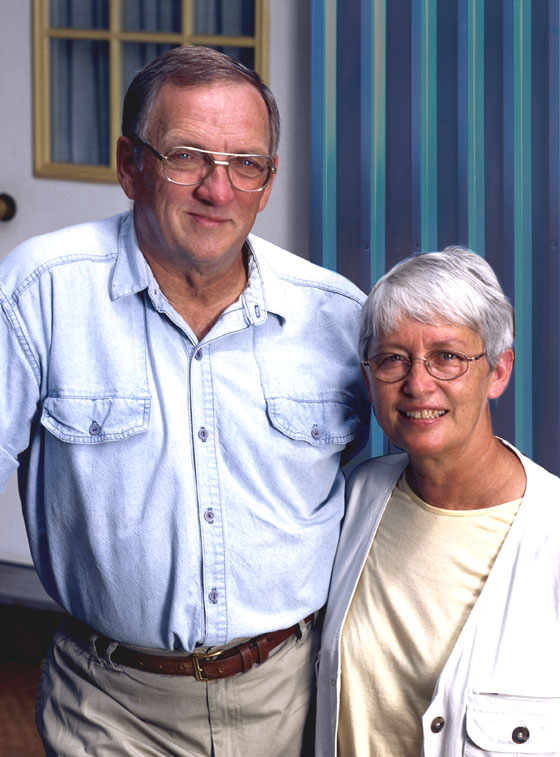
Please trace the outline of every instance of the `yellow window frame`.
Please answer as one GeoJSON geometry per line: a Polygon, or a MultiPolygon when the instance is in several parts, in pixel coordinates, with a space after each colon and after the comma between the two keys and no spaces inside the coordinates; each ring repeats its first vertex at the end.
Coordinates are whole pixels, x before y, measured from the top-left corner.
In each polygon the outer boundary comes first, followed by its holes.
{"type": "Polygon", "coordinates": [[[192,32],[192,0],[182,0],[182,33],[138,32],[120,30],[121,3],[127,0],[109,0],[109,30],[55,28],[49,27],[49,0],[33,0],[33,70],[34,138],[34,175],[38,177],[95,182],[116,182],[116,166],[115,149],[110,150],[110,165],[93,165],[53,162],[51,157],[50,58],[50,41],[55,38],[64,39],[109,42],[109,123],[110,145],[114,146],[120,134],[121,106],[124,94],[121,90],[121,44],[129,42],[181,45],[194,44],[225,47],[249,47],[254,49],[255,68],[266,82],[268,75],[268,0],[255,0],[255,36],[199,35],[192,32]]]}

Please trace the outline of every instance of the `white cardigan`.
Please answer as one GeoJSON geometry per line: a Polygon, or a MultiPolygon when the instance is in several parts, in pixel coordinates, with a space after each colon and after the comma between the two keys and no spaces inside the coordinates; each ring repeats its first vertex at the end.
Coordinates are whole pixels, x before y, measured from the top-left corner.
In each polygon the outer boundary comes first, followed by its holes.
{"type": "MultiPolygon", "coordinates": [[[[527,474],[527,487],[521,506],[491,570],[488,578],[438,679],[432,701],[423,717],[423,754],[427,757],[470,757],[514,755],[560,755],[560,479],[511,448],[520,458],[527,474]]],[[[408,461],[407,455],[399,454],[366,461],[353,472],[347,484],[347,510],[334,567],[318,669],[317,756],[326,757],[337,755],[336,739],[340,696],[340,634],[357,584],[387,502],[408,461]]],[[[364,649],[356,654],[375,654],[375,649],[364,649]]]]}

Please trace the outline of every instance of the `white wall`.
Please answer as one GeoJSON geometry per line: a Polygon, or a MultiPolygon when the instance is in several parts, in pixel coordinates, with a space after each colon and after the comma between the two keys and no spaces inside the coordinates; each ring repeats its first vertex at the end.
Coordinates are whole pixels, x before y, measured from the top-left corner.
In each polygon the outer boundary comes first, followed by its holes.
{"type": "MultiPolygon", "coordinates": [[[[16,215],[10,222],[0,223],[0,258],[28,237],[68,225],[111,215],[129,207],[128,200],[118,185],[36,179],[32,176],[32,87],[31,2],[27,0],[0,0],[1,17],[0,30],[0,152],[1,161],[0,192],[13,195],[18,207],[16,215]]],[[[282,246],[308,258],[309,167],[308,152],[309,111],[309,9],[306,0],[270,0],[270,85],[278,100],[282,122],[279,170],[269,205],[257,219],[254,232],[282,246]]]]}
{"type": "MultiPolygon", "coordinates": [[[[32,174],[32,87],[31,0],[0,0],[1,15],[0,32],[0,193],[12,194],[17,204],[17,214],[11,221],[0,223],[0,259],[27,237],[71,224],[111,215],[127,208],[129,203],[118,185],[35,179],[32,174]]],[[[256,233],[298,254],[308,257],[309,222],[309,171],[308,148],[309,116],[309,9],[306,0],[270,0],[270,87],[277,97],[282,120],[282,130],[279,157],[279,170],[268,206],[258,218],[254,229],[256,233]]],[[[0,498],[0,560],[31,563],[14,478],[0,498]]]]}
{"type": "Polygon", "coordinates": [[[114,214],[128,208],[128,200],[117,185],[90,184],[33,178],[32,90],[31,0],[0,0],[2,10],[0,28],[0,142],[1,156],[0,193],[7,193],[13,196],[17,205],[17,213],[11,221],[0,223],[0,258],[8,253],[14,246],[28,237],[74,223],[114,214]]]}
{"type": "Polygon", "coordinates": [[[279,170],[270,200],[264,211],[258,216],[254,232],[283,247],[305,257],[309,258],[309,130],[310,108],[309,69],[309,0],[270,0],[270,86],[277,100],[281,116],[281,136],[279,154],[279,170]]]}

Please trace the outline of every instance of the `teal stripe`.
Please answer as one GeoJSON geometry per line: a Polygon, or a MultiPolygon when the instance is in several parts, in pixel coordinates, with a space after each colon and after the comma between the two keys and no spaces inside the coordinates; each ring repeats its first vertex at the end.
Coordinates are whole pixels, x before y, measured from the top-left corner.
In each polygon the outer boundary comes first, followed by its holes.
{"type": "MultiPolygon", "coordinates": [[[[368,220],[366,244],[370,251],[370,273],[372,286],[385,272],[386,160],[386,54],[387,0],[361,0],[361,77],[360,94],[362,146],[362,172],[366,173],[362,180],[362,213],[368,220]]],[[[384,450],[384,435],[372,417],[369,451],[371,456],[383,455],[384,450]]]]}
{"type": "Polygon", "coordinates": [[[386,171],[386,39],[387,16],[386,0],[373,0],[373,12],[371,33],[372,59],[372,72],[371,70],[373,96],[371,100],[371,135],[372,139],[371,150],[372,163],[371,168],[371,187],[372,207],[370,232],[371,268],[372,285],[385,273],[385,261],[386,171]]]}
{"type": "Polygon", "coordinates": [[[336,135],[336,102],[337,98],[336,75],[336,24],[337,0],[313,0],[311,7],[311,201],[311,259],[332,270],[337,270],[337,228],[336,224],[337,208],[336,135]]]}
{"type": "Polygon", "coordinates": [[[337,0],[325,0],[325,91],[324,174],[325,180],[323,206],[323,227],[324,231],[323,246],[323,265],[332,270],[337,270],[337,190],[336,145],[337,83],[336,79],[337,65],[337,28],[336,24],[337,12],[337,0]]]}
{"type": "Polygon", "coordinates": [[[436,250],[438,246],[437,195],[437,4],[436,0],[420,0],[420,54],[421,86],[420,98],[421,164],[420,168],[421,174],[421,242],[423,250],[436,250]]]}
{"type": "Polygon", "coordinates": [[[483,257],[485,256],[485,172],[484,149],[484,0],[468,0],[468,152],[468,233],[469,247],[483,257]]]}
{"type": "Polygon", "coordinates": [[[532,455],[533,440],[532,415],[532,219],[531,211],[532,190],[531,152],[531,0],[514,0],[513,13],[513,52],[514,164],[514,293],[516,317],[515,406],[515,424],[516,446],[527,455],[532,455]]]}

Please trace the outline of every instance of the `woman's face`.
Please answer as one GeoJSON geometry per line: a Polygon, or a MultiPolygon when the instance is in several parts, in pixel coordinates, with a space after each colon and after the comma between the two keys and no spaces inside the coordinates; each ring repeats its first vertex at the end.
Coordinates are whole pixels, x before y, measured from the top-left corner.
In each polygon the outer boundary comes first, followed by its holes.
{"type": "MultiPolygon", "coordinates": [[[[488,399],[498,397],[506,389],[513,362],[513,353],[508,350],[499,357],[496,369],[490,369],[486,356],[469,363],[466,373],[452,380],[441,380],[431,376],[422,360],[413,360],[409,375],[395,383],[385,383],[375,378],[367,367],[363,371],[377,422],[393,444],[407,452],[412,460],[424,458],[460,456],[471,450],[480,450],[491,435],[491,427],[488,399]]],[[[458,352],[471,357],[485,352],[481,335],[465,325],[425,324],[404,316],[393,331],[372,339],[369,345],[368,359],[385,352],[415,358],[425,358],[436,351],[448,353],[458,352]]]]}

